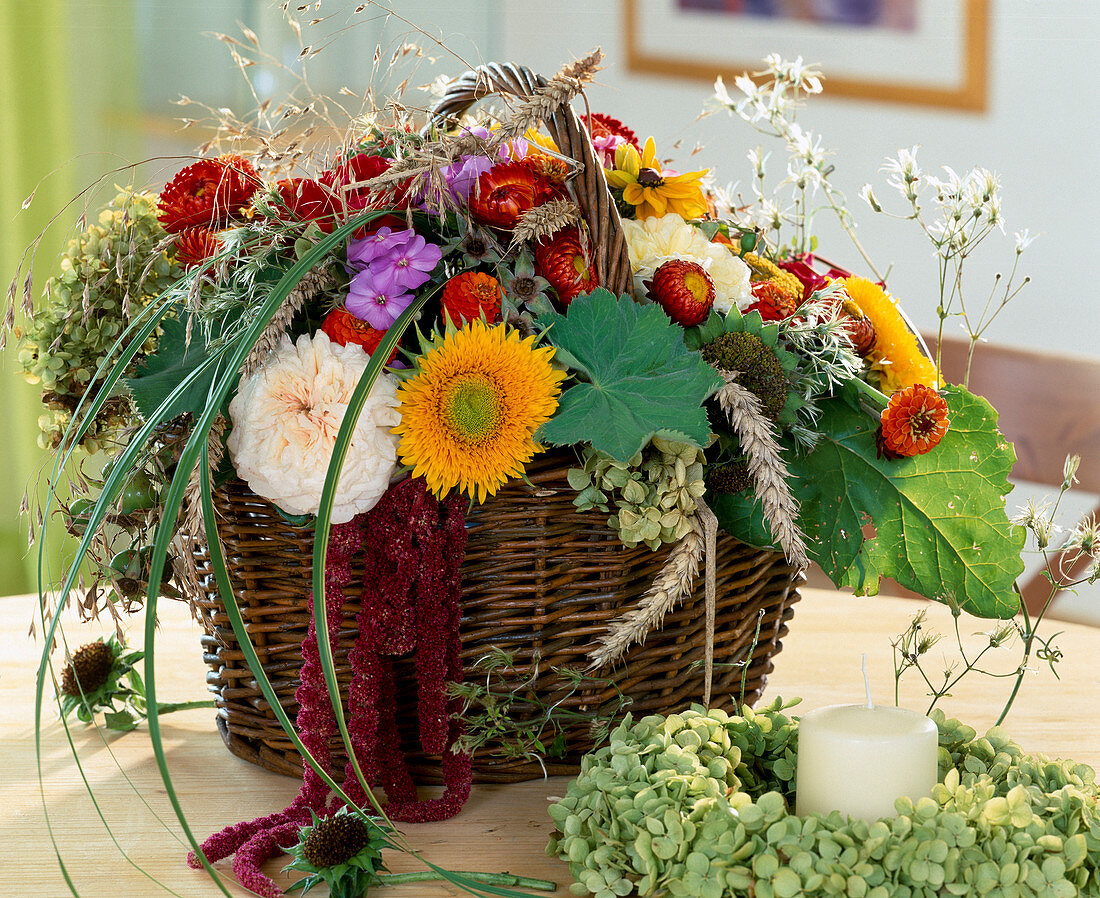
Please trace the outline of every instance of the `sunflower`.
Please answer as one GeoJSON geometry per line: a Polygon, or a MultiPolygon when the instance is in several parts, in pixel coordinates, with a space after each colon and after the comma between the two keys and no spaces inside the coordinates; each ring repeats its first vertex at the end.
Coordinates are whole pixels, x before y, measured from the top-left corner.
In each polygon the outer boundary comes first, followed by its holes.
{"type": "Polygon", "coordinates": [[[894,299],[875,283],[861,277],[849,277],[842,281],[849,297],[873,326],[875,334],[874,342],[867,356],[873,374],[878,378],[880,390],[888,395],[915,384],[923,384],[933,388],[937,386],[938,374],[932,361],[922,353],[916,336],[902,316],[894,299]]]}
{"type": "Polygon", "coordinates": [[[657,156],[653,137],[647,139],[641,155],[632,144],[624,143],[616,148],[614,168],[605,170],[606,179],[612,189],[621,190],[624,202],[635,207],[635,214],[639,220],[672,212],[686,219],[699,218],[707,212],[707,204],[700,182],[707,170],[679,174],[661,169],[657,156]]]}
{"type": "Polygon", "coordinates": [[[443,336],[434,335],[430,348],[417,361],[398,389],[401,423],[392,431],[400,436],[398,453],[402,462],[412,467],[412,476],[424,476],[430,489],[440,498],[455,487],[482,503],[510,478],[522,475],[525,463],[542,447],[531,438],[536,428],[553,415],[564,374],[549,365],[555,351],[550,347],[534,348],[535,336],[520,339],[519,333],[476,320],[443,336]]]}

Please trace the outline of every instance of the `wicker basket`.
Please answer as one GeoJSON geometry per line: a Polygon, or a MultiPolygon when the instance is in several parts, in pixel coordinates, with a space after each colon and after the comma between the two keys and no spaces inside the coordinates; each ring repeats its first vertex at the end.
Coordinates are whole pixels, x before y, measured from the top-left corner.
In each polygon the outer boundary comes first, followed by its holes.
{"type": "MultiPolygon", "coordinates": [[[[675,710],[703,697],[705,617],[701,578],[694,595],[667,615],[663,627],[629,650],[607,675],[613,684],[590,681],[573,691],[557,670],[585,668],[588,652],[612,619],[631,608],[652,583],[668,552],[624,548],[601,514],[578,514],[565,473],[576,460],[571,450],[541,454],[528,468],[530,485],[515,481],[467,515],[468,545],[463,571],[461,638],[467,680],[480,676],[473,664],[497,647],[513,657],[506,687],[517,694],[512,719],[538,719],[547,705],[591,715],[618,706],[621,692],[635,716],[675,710]]],[[[307,598],[311,583],[312,530],[291,525],[273,506],[234,480],[214,495],[227,565],[251,639],[278,696],[293,719],[302,643],[308,628],[307,598]]],[[[717,604],[712,705],[730,708],[741,689],[742,661],[750,650],[759,619],[760,635],[747,669],[746,699],[751,702],[760,696],[798,597],[802,574],[779,555],[752,549],[721,535],[717,546],[717,604]]],[[[218,726],[231,752],[270,770],[300,777],[302,761],[274,717],[246,664],[214,588],[196,603],[207,633],[203,640],[209,687],[217,696],[218,726]]],[[[601,283],[618,292],[629,290],[631,274],[619,217],[584,126],[567,106],[545,123],[561,151],[584,166],[573,185],[594,243],[595,266],[601,283]]],[[[502,757],[504,745],[490,741],[474,755],[474,778],[480,782],[507,782],[578,771],[580,757],[593,746],[589,726],[582,721],[566,729],[564,756],[544,760],[502,757]]],[[[488,65],[457,80],[436,110],[442,116],[457,115],[482,96],[502,92],[527,97],[543,81],[523,67],[488,65]]],[[[411,658],[400,660],[396,675],[408,693],[398,696],[399,727],[413,750],[417,731],[414,664],[411,658]]],[[[342,631],[336,651],[338,675],[346,691],[350,670],[346,659],[357,633],[342,631]]],[[[412,755],[411,767],[422,783],[440,781],[439,759],[412,755]]],[[[355,587],[347,588],[346,617],[353,621],[360,600],[355,587]]],[[[333,759],[343,769],[343,744],[333,741],[333,759]]]]}

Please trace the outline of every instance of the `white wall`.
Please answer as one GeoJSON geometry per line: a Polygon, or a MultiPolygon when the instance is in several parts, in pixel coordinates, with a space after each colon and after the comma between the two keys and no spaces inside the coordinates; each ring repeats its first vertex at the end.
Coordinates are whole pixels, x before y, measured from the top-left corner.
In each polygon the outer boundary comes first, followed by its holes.
{"type": "MultiPolygon", "coordinates": [[[[1095,62],[1100,53],[1100,3],[1092,0],[995,0],[991,5],[989,96],[986,112],[977,114],[828,97],[828,78],[823,95],[813,98],[800,119],[837,151],[834,182],[845,191],[861,225],[860,236],[877,263],[896,263],[889,284],[921,328],[935,328],[938,291],[930,249],[912,222],[895,222],[873,214],[855,194],[866,181],[883,186],[880,165],[900,148],[920,144],[919,158],[927,171],[945,163],[961,173],[978,164],[1001,174],[1008,235],[995,238],[973,256],[969,296],[984,301],[995,273],[1007,270],[1014,255],[1013,230],[1042,233],[1021,261],[1032,282],[1005,311],[988,335],[997,342],[1100,356],[1100,282],[1091,271],[1100,239],[1094,220],[1100,201],[1096,165],[1100,158],[1100,97],[1095,62]]],[[[706,82],[641,75],[626,71],[621,4],[607,0],[556,0],[552,3],[505,3],[503,46],[506,57],[549,74],[570,58],[601,45],[608,65],[589,94],[593,109],[613,113],[641,134],[654,134],[660,151],[682,138],[685,151],[699,141],[706,146],[698,158],[713,166],[722,182],[749,179],[745,151],[760,140],[748,125],[724,115],[695,121],[712,89],[706,82]]],[[[825,255],[858,268],[857,259],[843,235],[829,228],[822,246],[825,255]]],[[[875,191],[882,200],[888,196],[885,186],[875,191]]],[[[761,45],[760,58],[772,51],[761,45]]]]}

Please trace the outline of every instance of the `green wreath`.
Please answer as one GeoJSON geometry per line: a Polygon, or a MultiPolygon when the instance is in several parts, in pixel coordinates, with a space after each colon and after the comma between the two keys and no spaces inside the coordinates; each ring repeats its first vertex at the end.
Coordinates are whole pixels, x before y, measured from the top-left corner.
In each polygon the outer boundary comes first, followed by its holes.
{"type": "Polygon", "coordinates": [[[897,800],[898,816],[870,823],[833,814],[798,817],[793,814],[798,722],[781,712],[795,703],[777,699],[766,707],[737,716],[696,707],[677,715],[649,716],[634,724],[629,716],[612,734],[610,744],[585,757],[580,774],[549,812],[557,827],[546,852],[569,862],[576,894],[592,893],[599,898],[636,894],[720,898],[732,895],[786,898],[797,895],[902,898],[909,896],[979,895],[991,898],[1100,896],[1100,814],[1095,774],[1090,766],[1026,754],[997,727],[984,736],[937,710],[931,715],[939,729],[939,782],[930,798],[897,800]]]}

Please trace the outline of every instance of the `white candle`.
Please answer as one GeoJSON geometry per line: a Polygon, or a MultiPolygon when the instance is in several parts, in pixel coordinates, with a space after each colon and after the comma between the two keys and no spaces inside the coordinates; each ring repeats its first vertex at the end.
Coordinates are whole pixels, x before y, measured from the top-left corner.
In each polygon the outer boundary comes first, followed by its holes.
{"type": "Polygon", "coordinates": [[[833,705],[810,711],[799,720],[796,791],[796,811],[798,815],[839,811],[848,816],[872,820],[897,815],[893,804],[901,795],[916,799],[929,795],[938,777],[938,733],[936,725],[926,716],[907,709],[864,705],[833,705]]]}

